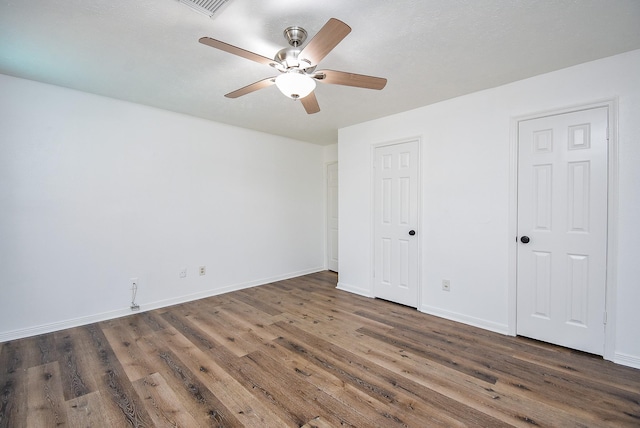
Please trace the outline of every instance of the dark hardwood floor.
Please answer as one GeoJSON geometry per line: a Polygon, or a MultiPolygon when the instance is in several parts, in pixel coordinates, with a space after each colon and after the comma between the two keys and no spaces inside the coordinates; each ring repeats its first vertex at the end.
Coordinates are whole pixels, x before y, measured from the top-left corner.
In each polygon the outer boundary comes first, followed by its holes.
{"type": "Polygon", "coordinates": [[[640,371],[607,362],[598,357],[522,338],[508,337],[423,314],[413,309],[336,290],[336,274],[323,272],[91,325],[0,344],[0,427],[113,427],[184,426],[321,427],[542,426],[557,427],[640,426],[640,371]]]}

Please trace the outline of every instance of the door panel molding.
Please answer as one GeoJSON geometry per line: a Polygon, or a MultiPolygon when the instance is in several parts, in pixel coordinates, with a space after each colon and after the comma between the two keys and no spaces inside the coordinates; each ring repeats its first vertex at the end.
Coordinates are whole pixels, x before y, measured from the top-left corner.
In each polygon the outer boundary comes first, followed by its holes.
{"type": "MultiPolygon", "coordinates": [[[[616,362],[615,346],[617,278],[618,200],[618,144],[617,140],[618,114],[618,98],[610,98],[589,103],[513,117],[510,122],[509,171],[509,192],[508,261],[508,334],[515,337],[517,330],[517,253],[518,245],[516,240],[518,236],[517,224],[518,214],[518,133],[519,123],[523,121],[602,107],[606,107],[608,115],[608,177],[607,189],[608,193],[607,256],[607,263],[605,301],[606,321],[605,329],[604,358],[616,362]]],[[[573,141],[576,151],[589,142],[580,140],[583,131],[576,129],[573,135],[573,141]]],[[[543,135],[538,143],[539,150],[544,150],[545,145],[543,135]]]]}

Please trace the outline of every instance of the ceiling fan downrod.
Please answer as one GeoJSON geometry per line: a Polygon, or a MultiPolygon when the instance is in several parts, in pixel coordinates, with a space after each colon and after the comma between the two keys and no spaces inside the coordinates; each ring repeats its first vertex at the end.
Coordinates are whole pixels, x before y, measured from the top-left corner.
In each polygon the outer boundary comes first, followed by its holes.
{"type": "Polygon", "coordinates": [[[303,44],[307,37],[307,33],[304,28],[296,26],[292,26],[287,28],[282,32],[285,38],[291,47],[281,49],[274,57],[274,60],[283,66],[285,68],[280,72],[286,72],[292,69],[304,70],[311,67],[310,61],[303,59],[299,59],[299,55],[301,51],[300,46],[303,44]]]}
{"type": "Polygon", "coordinates": [[[291,26],[286,28],[283,32],[285,38],[292,47],[297,48],[303,44],[307,37],[307,33],[305,29],[301,27],[295,26],[291,26]]]}

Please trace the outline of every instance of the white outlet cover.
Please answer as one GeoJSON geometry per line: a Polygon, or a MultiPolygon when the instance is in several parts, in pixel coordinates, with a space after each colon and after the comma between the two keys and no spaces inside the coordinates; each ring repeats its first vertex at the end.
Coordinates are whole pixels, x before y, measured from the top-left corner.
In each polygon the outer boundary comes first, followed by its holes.
{"type": "Polygon", "coordinates": [[[182,268],[184,269],[180,270],[179,277],[182,278],[186,278],[187,274],[187,270],[186,268],[182,268]]]}

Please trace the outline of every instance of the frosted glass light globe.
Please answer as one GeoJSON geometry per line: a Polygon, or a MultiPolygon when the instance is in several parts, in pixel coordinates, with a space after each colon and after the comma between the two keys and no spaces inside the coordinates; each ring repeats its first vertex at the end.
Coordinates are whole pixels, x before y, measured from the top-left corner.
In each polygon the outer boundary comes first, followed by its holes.
{"type": "Polygon", "coordinates": [[[315,89],[316,85],[315,79],[308,76],[299,71],[290,71],[276,77],[275,81],[276,85],[281,92],[288,97],[294,99],[298,99],[306,97],[308,95],[315,89]]]}

